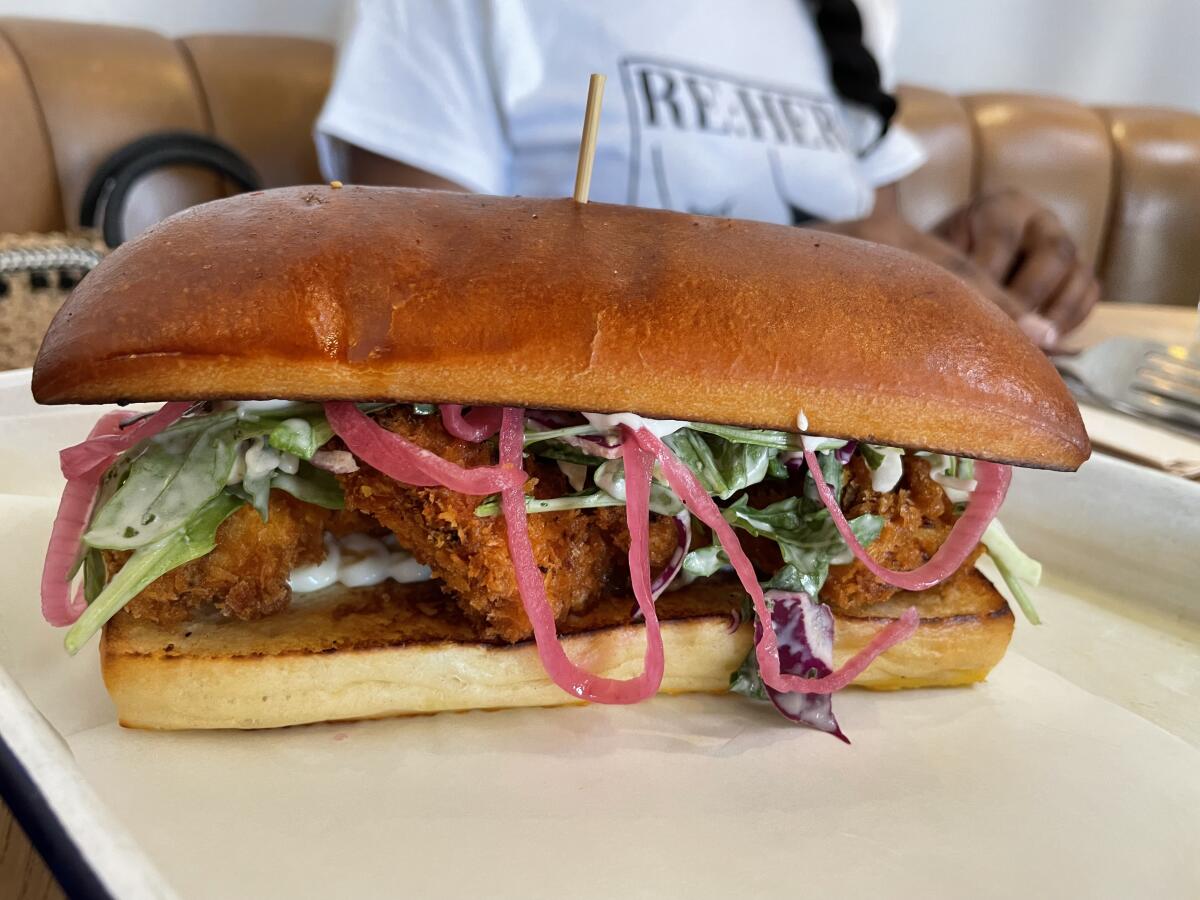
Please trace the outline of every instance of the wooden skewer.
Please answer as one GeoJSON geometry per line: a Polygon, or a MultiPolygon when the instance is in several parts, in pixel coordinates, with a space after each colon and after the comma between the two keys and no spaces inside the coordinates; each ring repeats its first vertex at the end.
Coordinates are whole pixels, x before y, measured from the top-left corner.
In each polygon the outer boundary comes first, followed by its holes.
{"type": "Polygon", "coordinates": [[[601,110],[606,75],[593,73],[590,78],[574,191],[574,201],[587,204],[594,161],[601,110]]]}

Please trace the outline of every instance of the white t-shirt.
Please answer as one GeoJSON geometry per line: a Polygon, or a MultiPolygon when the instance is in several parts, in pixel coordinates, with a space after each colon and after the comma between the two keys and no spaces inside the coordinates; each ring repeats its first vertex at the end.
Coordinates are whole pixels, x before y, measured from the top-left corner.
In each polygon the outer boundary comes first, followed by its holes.
{"type": "MultiPolygon", "coordinates": [[[[896,181],[922,164],[924,154],[911,136],[895,126],[877,143],[878,120],[871,112],[843,103],[832,87],[826,53],[803,0],[582,0],[552,3],[544,0],[361,0],[358,21],[341,51],[334,84],[316,127],[322,165],[327,178],[345,177],[343,154],[346,142],[437,174],[482,193],[553,197],[572,194],[589,72],[608,75],[590,197],[596,200],[785,223],[811,218],[836,221],[861,217],[871,211],[875,187],[896,181]]],[[[881,64],[887,86],[895,18],[892,0],[858,0],[867,44],[881,64]]]]}

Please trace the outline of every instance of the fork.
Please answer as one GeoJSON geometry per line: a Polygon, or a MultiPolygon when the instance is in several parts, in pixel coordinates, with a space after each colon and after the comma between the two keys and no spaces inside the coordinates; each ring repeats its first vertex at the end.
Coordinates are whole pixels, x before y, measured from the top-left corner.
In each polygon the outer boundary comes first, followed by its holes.
{"type": "Polygon", "coordinates": [[[1077,380],[1092,397],[1117,410],[1141,417],[1166,420],[1193,432],[1200,433],[1200,344],[1191,350],[1181,345],[1168,345],[1160,342],[1126,337],[1115,337],[1104,341],[1073,357],[1056,356],[1052,359],[1060,372],[1077,380]]]}

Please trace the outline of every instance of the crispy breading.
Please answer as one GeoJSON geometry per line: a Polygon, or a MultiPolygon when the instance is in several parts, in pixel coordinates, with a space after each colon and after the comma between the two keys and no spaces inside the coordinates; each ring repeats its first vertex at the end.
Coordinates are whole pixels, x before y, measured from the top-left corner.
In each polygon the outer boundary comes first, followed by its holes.
{"type": "MultiPolygon", "coordinates": [[[[218,529],[216,547],[212,552],[163,575],[148,586],[125,607],[129,615],[167,625],[185,620],[195,608],[211,603],[224,615],[241,619],[257,619],[287,607],[292,594],[287,581],[294,567],[320,562],[325,556],[322,534],[339,516],[323,508],[299,501],[282,491],[271,491],[267,522],[263,522],[253,507],[245,506],[234,512],[218,529]]],[[[105,551],[105,559],[110,575],[120,569],[129,553],[105,551]]]]}
{"type": "MultiPolygon", "coordinates": [[[[942,487],[931,476],[929,462],[919,457],[907,454],[903,459],[903,475],[894,492],[876,492],[871,487],[871,473],[861,456],[855,454],[847,468],[850,475],[842,500],[847,517],[852,519],[862,514],[876,514],[886,519],[878,538],[866,549],[871,558],[889,569],[903,571],[915,569],[931,558],[948,536],[956,518],[953,505],[942,487]]],[[[856,559],[851,564],[832,566],[820,597],[836,611],[851,614],[861,613],[867,607],[887,601],[899,590],[881,581],[856,559]]],[[[947,583],[970,573],[983,548],[977,546],[947,583]]]]}
{"type": "MultiPolygon", "coordinates": [[[[893,491],[877,492],[872,489],[871,473],[864,460],[856,453],[845,469],[848,476],[842,498],[843,509],[849,520],[864,514],[880,515],[886,519],[879,536],[867,549],[870,557],[890,569],[904,571],[916,568],[932,557],[947,537],[955,520],[953,505],[941,485],[932,479],[928,462],[920,457],[906,455],[903,459],[903,475],[893,491]]],[[[863,613],[868,607],[889,601],[899,590],[879,580],[857,559],[848,564],[831,566],[819,598],[837,612],[853,615],[863,613]]],[[[777,543],[739,533],[743,548],[760,573],[768,578],[783,564],[777,543]]],[[[750,505],[760,508],[778,500],[797,495],[804,487],[799,475],[785,481],[766,481],[750,489],[750,505]]],[[[978,546],[947,582],[969,575],[983,548],[978,546]]]]}
{"type": "MultiPolygon", "coordinates": [[[[459,602],[487,638],[517,641],[531,636],[508,551],[506,527],[502,516],[480,517],[474,511],[483,498],[459,494],[442,487],[418,488],[402,485],[363,464],[357,472],[338,476],[345,492],[347,509],[370,515],[396,534],[398,543],[411,551],[459,602]]],[[[623,508],[530,514],[529,531],[535,559],[545,576],[547,597],[557,620],[584,609],[603,596],[628,584],[628,535],[623,508]]],[[[394,409],[378,416],[379,424],[455,464],[472,467],[495,464],[494,443],[471,444],[451,437],[438,419],[394,409]]],[[[530,457],[524,465],[531,479],[526,489],[539,498],[560,496],[570,491],[558,467],[530,457]]],[[[670,518],[654,516],[651,523],[651,566],[661,569],[675,548],[675,530],[670,518]]]]}

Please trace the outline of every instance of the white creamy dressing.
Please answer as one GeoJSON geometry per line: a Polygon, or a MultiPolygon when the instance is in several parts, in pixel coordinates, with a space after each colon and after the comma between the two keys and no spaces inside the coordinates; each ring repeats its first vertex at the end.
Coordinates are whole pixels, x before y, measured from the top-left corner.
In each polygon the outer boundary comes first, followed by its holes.
{"type": "Polygon", "coordinates": [[[292,572],[288,582],[294,593],[305,594],[338,584],[353,588],[377,585],[389,579],[402,583],[422,582],[431,579],[431,569],[420,564],[407,552],[397,546],[393,535],[382,539],[364,534],[351,534],[337,538],[327,532],[324,536],[326,556],[322,563],[295,568],[292,572]]]}
{"type": "Polygon", "coordinates": [[[257,437],[240,444],[229,479],[227,484],[240,484],[243,480],[252,481],[268,476],[275,470],[294,475],[298,472],[300,459],[293,454],[277,450],[269,446],[264,437],[257,437]]]}
{"type": "Polygon", "coordinates": [[[950,457],[941,454],[929,453],[922,454],[929,461],[931,472],[931,477],[937,484],[941,485],[953,503],[965,503],[977,486],[976,480],[950,476],[945,473],[950,457]]]}
{"type": "Polygon", "coordinates": [[[802,443],[805,449],[812,452],[837,450],[843,447],[847,444],[847,440],[837,439],[815,435],[801,435],[802,443]]]}
{"type": "Polygon", "coordinates": [[[593,479],[597,487],[621,502],[626,502],[626,494],[624,465],[622,460],[608,460],[597,468],[593,475],[593,479]]]}
{"type": "Polygon", "coordinates": [[[271,411],[285,408],[295,403],[295,401],[276,399],[268,400],[246,401],[240,401],[236,403],[239,417],[245,417],[261,411],[271,411]]]}
{"type": "Polygon", "coordinates": [[[903,467],[902,463],[903,449],[891,447],[874,447],[883,457],[879,467],[871,470],[872,482],[872,489],[877,492],[890,492],[896,487],[903,473],[903,467]]]}
{"type": "Polygon", "coordinates": [[[657,437],[662,438],[672,434],[688,426],[689,422],[676,420],[660,420],[647,418],[631,413],[624,413],[604,414],[583,412],[584,416],[593,427],[606,434],[616,434],[620,425],[624,425],[634,430],[644,427],[657,437]]]}

